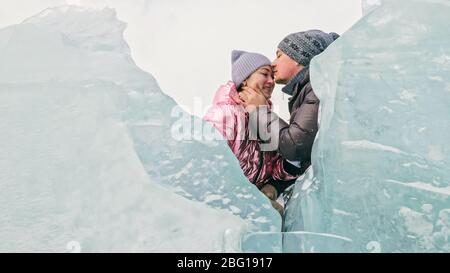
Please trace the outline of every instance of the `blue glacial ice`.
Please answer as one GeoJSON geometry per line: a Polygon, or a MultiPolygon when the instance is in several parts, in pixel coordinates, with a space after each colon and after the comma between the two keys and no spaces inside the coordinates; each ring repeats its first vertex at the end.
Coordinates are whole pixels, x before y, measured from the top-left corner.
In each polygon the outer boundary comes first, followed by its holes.
{"type": "Polygon", "coordinates": [[[112,9],[95,10],[66,6],[46,10],[20,23],[0,30],[0,189],[0,251],[32,251],[57,252],[72,251],[93,252],[121,251],[195,252],[240,251],[281,251],[280,236],[265,242],[241,241],[241,235],[250,232],[273,232],[281,229],[281,220],[268,201],[243,175],[235,158],[223,140],[202,139],[193,133],[191,138],[177,139],[182,133],[182,119],[186,119],[199,128],[215,132],[214,128],[183,112],[171,98],[162,93],[153,77],[135,65],[123,36],[126,25],[118,20],[112,9]]]}
{"type": "Polygon", "coordinates": [[[367,14],[368,13],[376,8],[381,5],[381,1],[383,0],[363,0],[361,1],[362,7],[362,11],[363,15],[367,14]]]}
{"type": "Polygon", "coordinates": [[[201,131],[215,132],[212,127],[182,111],[173,100],[162,92],[153,76],[135,66],[123,34],[125,24],[117,20],[113,9],[95,10],[77,7],[50,8],[20,24],[0,29],[0,206],[0,251],[89,252],[103,251],[210,252],[230,251],[343,252],[449,252],[450,219],[449,150],[447,143],[450,138],[450,41],[448,37],[450,2],[442,0],[363,0],[365,16],[322,54],[313,60],[311,67],[312,86],[321,101],[320,128],[313,150],[313,167],[296,183],[288,204],[282,233],[280,219],[266,198],[242,176],[238,163],[224,141],[202,138],[201,131]]]}
{"type": "Polygon", "coordinates": [[[284,250],[290,252],[304,251],[369,252],[450,252],[450,246],[450,117],[450,22],[450,1],[428,0],[383,0],[325,51],[313,60],[311,67],[312,86],[321,101],[320,120],[320,129],[313,148],[313,166],[304,177],[297,182],[286,211],[284,250]]]}

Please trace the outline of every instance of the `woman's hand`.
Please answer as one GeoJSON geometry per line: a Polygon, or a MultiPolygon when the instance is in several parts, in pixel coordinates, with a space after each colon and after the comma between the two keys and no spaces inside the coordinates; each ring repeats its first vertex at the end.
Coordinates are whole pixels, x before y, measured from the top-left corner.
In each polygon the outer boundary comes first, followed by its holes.
{"type": "Polygon", "coordinates": [[[243,104],[242,104],[248,112],[252,111],[252,110],[261,105],[268,105],[268,103],[264,95],[260,92],[246,86],[242,88],[242,90],[239,94],[240,98],[243,102],[243,104]]]}

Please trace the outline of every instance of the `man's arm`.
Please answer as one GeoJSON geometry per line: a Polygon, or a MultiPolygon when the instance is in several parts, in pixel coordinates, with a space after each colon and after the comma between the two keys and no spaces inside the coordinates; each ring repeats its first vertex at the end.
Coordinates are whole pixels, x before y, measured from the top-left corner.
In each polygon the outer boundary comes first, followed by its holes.
{"type": "Polygon", "coordinates": [[[281,154],[283,158],[293,161],[303,161],[310,158],[313,142],[318,130],[318,114],[319,100],[311,90],[306,96],[302,105],[292,113],[292,123],[288,124],[280,118],[266,106],[258,106],[251,114],[251,125],[253,130],[260,128],[258,132],[264,142],[266,148],[273,150],[277,150],[281,154]]]}

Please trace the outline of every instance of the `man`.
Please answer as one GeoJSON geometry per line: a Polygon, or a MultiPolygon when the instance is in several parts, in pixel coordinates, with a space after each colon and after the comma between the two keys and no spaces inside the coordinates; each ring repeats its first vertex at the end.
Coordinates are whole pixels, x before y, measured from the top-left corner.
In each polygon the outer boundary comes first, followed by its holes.
{"type": "MultiPolygon", "coordinates": [[[[288,105],[291,116],[288,124],[281,119],[267,107],[267,103],[259,90],[247,89],[240,93],[240,98],[244,105],[251,115],[259,117],[251,119],[253,130],[257,131],[260,136],[266,134],[265,139],[270,139],[271,144],[285,160],[285,169],[292,173],[303,174],[311,164],[311,152],[314,140],[318,130],[318,116],[319,100],[316,96],[311,86],[309,74],[309,64],[313,57],[323,52],[339,35],[335,33],[328,33],[318,30],[307,31],[289,34],[279,44],[276,53],[277,57],[272,63],[276,83],[284,84],[282,91],[290,96],[288,105]]],[[[275,187],[267,188],[268,194],[278,195],[281,191],[275,187]]]]}

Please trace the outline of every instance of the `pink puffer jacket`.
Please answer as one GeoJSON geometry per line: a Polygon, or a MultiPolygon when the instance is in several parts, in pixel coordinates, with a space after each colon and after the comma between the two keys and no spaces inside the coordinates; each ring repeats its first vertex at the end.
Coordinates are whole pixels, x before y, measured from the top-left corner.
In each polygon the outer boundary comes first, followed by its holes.
{"type": "Polygon", "coordinates": [[[237,104],[231,99],[230,95],[238,95],[234,82],[230,81],[222,85],[216,93],[213,101],[213,105],[208,109],[204,119],[212,124],[224,137],[227,141],[229,146],[239,161],[242,170],[251,183],[255,184],[259,189],[266,183],[272,180],[277,180],[286,181],[298,178],[286,172],[283,167],[283,158],[275,151],[261,151],[258,140],[250,140],[248,124],[249,118],[248,113],[244,110],[243,106],[237,104]]]}

